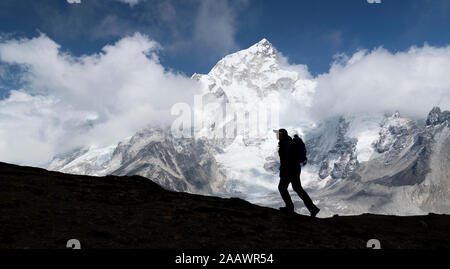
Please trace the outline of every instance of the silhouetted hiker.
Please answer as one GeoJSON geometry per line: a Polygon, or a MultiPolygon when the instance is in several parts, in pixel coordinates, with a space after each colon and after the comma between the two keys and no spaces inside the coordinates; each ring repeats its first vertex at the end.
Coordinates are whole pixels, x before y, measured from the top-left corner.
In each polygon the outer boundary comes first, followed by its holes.
{"type": "Polygon", "coordinates": [[[301,186],[300,178],[301,168],[301,163],[306,163],[306,149],[303,149],[304,145],[303,141],[296,135],[293,140],[285,129],[279,129],[278,131],[274,130],[278,135],[279,143],[279,149],[278,151],[280,159],[280,180],[278,188],[281,195],[287,207],[281,207],[280,210],[284,212],[293,213],[294,211],[294,205],[289,194],[288,189],[289,184],[292,184],[293,189],[303,201],[305,205],[308,209],[312,217],[315,217],[320,210],[317,206],[314,205],[311,199],[301,186]],[[304,150],[305,156],[301,156],[302,150],[304,150]]]}

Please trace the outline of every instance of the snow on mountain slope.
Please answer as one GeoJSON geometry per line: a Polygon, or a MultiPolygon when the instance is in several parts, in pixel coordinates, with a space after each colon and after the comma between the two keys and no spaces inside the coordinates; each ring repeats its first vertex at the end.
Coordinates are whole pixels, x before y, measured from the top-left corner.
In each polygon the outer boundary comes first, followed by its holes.
{"type": "Polygon", "coordinates": [[[116,145],[98,149],[80,149],[76,155],[77,157],[73,158],[74,153],[56,157],[48,167],[53,170],[76,174],[93,175],[140,175],[146,177],[168,189],[195,193],[210,194],[223,192],[223,176],[218,168],[214,157],[211,153],[209,142],[201,139],[197,140],[191,139],[174,139],[169,130],[158,128],[147,128],[141,130],[131,137],[121,141],[116,145]],[[70,161],[62,161],[67,157],[70,161]]]}
{"type": "Polygon", "coordinates": [[[326,206],[329,211],[342,214],[348,214],[352,212],[366,212],[403,215],[424,214],[431,211],[435,212],[448,213],[450,208],[450,191],[448,187],[450,183],[449,170],[450,138],[448,119],[443,115],[448,115],[446,111],[441,113],[438,108],[434,108],[428,116],[427,125],[422,128],[417,127],[415,123],[409,119],[401,118],[398,112],[382,121],[378,139],[373,145],[375,151],[367,162],[361,162],[353,172],[344,179],[338,180],[335,184],[315,192],[315,196],[326,197],[326,206]],[[438,113],[441,120],[431,124],[434,113],[438,113]],[[335,208],[332,204],[343,204],[347,207],[341,209],[335,208]]]}
{"type": "Polygon", "coordinates": [[[113,153],[117,146],[116,144],[102,148],[98,148],[94,147],[78,149],[71,153],[76,155],[76,158],[70,158],[71,154],[58,156],[54,158],[48,166],[48,170],[56,170],[67,173],[76,174],[87,174],[91,175],[98,176],[104,175],[103,170],[108,170],[109,166],[109,161],[111,158],[113,153]]]}
{"type": "Polygon", "coordinates": [[[205,85],[204,90],[205,93],[213,93],[219,95],[226,94],[226,99],[230,102],[250,102],[263,99],[272,93],[279,92],[284,90],[294,94],[291,97],[300,99],[307,104],[311,101],[311,94],[314,90],[315,85],[314,81],[301,76],[298,72],[282,69],[278,60],[280,56],[270,42],[263,38],[261,41],[249,48],[229,55],[225,57],[217,63],[207,75],[194,74],[193,78],[201,81],[205,85]]]}

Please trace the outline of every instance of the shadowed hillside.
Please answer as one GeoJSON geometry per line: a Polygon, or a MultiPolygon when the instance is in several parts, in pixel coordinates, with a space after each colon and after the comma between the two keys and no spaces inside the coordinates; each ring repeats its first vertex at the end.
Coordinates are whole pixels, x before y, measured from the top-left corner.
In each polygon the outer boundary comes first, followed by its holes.
{"type": "Polygon", "coordinates": [[[167,191],[145,178],[137,176],[123,177],[112,176],[96,177],[71,175],[34,168],[0,163],[0,248],[65,248],[67,240],[74,238],[80,240],[82,248],[220,248],[231,249],[254,248],[272,249],[289,248],[366,248],[366,242],[372,238],[380,240],[382,248],[425,248],[450,247],[450,215],[434,215],[405,217],[374,215],[366,215],[317,219],[299,215],[286,215],[274,209],[257,206],[239,199],[225,199],[167,191]]]}

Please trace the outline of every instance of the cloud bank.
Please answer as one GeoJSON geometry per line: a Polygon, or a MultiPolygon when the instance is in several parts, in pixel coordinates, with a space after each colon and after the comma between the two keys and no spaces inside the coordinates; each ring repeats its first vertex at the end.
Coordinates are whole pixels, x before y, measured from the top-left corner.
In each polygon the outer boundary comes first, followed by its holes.
{"type": "Polygon", "coordinates": [[[381,0],[368,0],[366,1],[370,4],[375,4],[373,3],[377,4],[381,4],[381,0]]]}
{"type": "Polygon", "coordinates": [[[81,0],[68,0],[66,1],[70,4],[81,4],[81,0]]]}
{"type": "Polygon", "coordinates": [[[0,159],[7,162],[33,164],[39,164],[51,158],[54,154],[63,152],[80,145],[93,145],[102,146],[114,143],[130,135],[147,124],[166,124],[174,118],[170,114],[170,109],[173,104],[179,102],[191,103],[198,86],[196,82],[185,76],[169,72],[160,64],[157,56],[160,46],[146,36],[138,33],[121,39],[114,44],[105,46],[101,53],[79,57],[75,57],[61,50],[60,46],[43,34],[33,39],[8,40],[0,44],[0,62],[4,65],[18,65],[23,67],[21,78],[25,87],[10,92],[10,96],[0,101],[0,159]]]}
{"type": "Polygon", "coordinates": [[[382,48],[378,48],[371,51],[363,50],[357,52],[350,57],[341,54],[332,65],[328,73],[320,75],[316,78],[317,85],[313,99],[313,105],[311,111],[312,117],[326,117],[334,115],[358,113],[391,113],[398,109],[403,115],[419,118],[424,118],[433,106],[437,105],[444,109],[450,109],[450,77],[447,72],[450,68],[450,46],[439,48],[426,45],[422,47],[412,47],[407,51],[392,53],[382,48]]]}

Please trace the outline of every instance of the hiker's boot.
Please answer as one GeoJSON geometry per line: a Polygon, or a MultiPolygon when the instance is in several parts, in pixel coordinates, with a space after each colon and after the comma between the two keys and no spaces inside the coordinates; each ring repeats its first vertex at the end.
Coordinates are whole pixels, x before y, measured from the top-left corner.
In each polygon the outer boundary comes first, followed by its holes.
{"type": "Polygon", "coordinates": [[[314,207],[310,212],[312,218],[315,218],[318,213],[319,213],[320,209],[318,207],[314,207]]]}
{"type": "Polygon", "coordinates": [[[292,207],[280,207],[279,210],[284,213],[290,213],[288,214],[294,213],[294,208],[292,207]]]}

